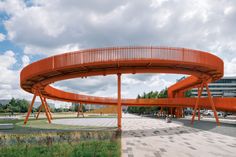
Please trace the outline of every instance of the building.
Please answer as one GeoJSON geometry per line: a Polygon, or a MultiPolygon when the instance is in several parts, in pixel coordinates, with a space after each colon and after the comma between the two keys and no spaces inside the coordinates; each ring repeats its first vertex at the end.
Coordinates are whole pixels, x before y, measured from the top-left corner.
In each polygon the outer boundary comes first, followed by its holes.
{"type": "MultiPolygon", "coordinates": [[[[209,84],[209,88],[213,97],[236,97],[236,77],[225,77],[221,79],[216,81],[217,82],[211,83],[209,84]]],[[[193,88],[195,89],[192,89],[192,95],[193,97],[197,97],[198,93],[197,88],[193,88]]],[[[202,94],[203,97],[208,95],[207,94],[205,87],[204,90],[202,94]]]]}
{"type": "MultiPolygon", "coordinates": [[[[106,108],[108,106],[104,105],[100,105],[90,104],[83,104],[86,110],[89,111],[102,108],[106,108]]],[[[71,108],[72,109],[76,108],[74,107],[80,104],[75,103],[72,103],[71,108]]]]}

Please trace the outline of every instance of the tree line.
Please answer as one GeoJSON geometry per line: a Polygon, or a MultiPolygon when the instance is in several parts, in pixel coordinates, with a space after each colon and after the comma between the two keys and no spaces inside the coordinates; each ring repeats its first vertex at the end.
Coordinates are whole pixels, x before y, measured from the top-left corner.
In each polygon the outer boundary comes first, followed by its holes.
{"type": "MultiPolygon", "coordinates": [[[[29,102],[27,100],[23,99],[17,99],[13,98],[6,104],[1,104],[0,102],[0,113],[26,113],[28,110],[29,102]]],[[[69,108],[50,108],[51,112],[68,112],[72,111],[73,112],[77,112],[78,108],[78,105],[76,105],[72,106],[72,107],[68,109],[69,108]]],[[[32,111],[33,112],[38,112],[40,107],[39,105],[37,108],[33,108],[32,111]]],[[[83,110],[85,113],[85,107],[83,104],[83,110]]],[[[41,110],[44,111],[44,109],[41,110]]]]}
{"type": "MultiPolygon", "coordinates": [[[[158,112],[161,108],[162,107],[155,107],[157,106],[153,107],[138,107],[130,106],[127,108],[127,112],[131,113],[144,114],[153,114],[158,112]]],[[[153,91],[146,93],[145,92],[141,95],[139,95],[138,94],[137,99],[150,99],[150,98],[154,99],[163,98],[167,98],[168,96],[167,92],[167,88],[166,88],[159,92],[157,91],[153,91]]],[[[186,91],[185,93],[185,97],[191,97],[191,91],[186,91]]],[[[164,107],[163,110],[165,111],[168,109],[164,107]]]]}
{"type": "Polygon", "coordinates": [[[28,101],[24,99],[17,99],[13,98],[8,102],[10,103],[8,103],[4,105],[5,104],[0,104],[0,113],[13,112],[11,113],[15,112],[24,113],[28,111],[28,101]]]}
{"type": "MultiPolygon", "coordinates": [[[[0,113],[24,113],[28,111],[29,102],[27,100],[23,99],[18,99],[12,98],[8,103],[4,105],[0,103],[0,113]]],[[[148,114],[152,114],[158,112],[160,109],[160,107],[136,107],[130,106],[126,109],[129,113],[148,114]]],[[[137,96],[137,99],[148,99],[152,98],[156,99],[161,98],[166,98],[168,97],[167,92],[167,88],[165,88],[165,89],[159,92],[157,91],[153,91],[146,93],[145,92],[142,94],[137,96]]],[[[71,111],[73,112],[77,112],[78,108],[78,105],[72,105],[72,107],[68,109],[66,108],[51,108],[51,112],[67,112],[71,111]]],[[[186,93],[185,91],[185,97],[191,97],[191,91],[187,91],[186,93]]],[[[39,110],[40,105],[39,107],[35,108],[32,109],[32,112],[38,112],[39,110]]],[[[83,111],[85,112],[86,110],[84,104],[83,107],[83,111]]],[[[166,110],[166,108],[163,109],[166,110]]]]}

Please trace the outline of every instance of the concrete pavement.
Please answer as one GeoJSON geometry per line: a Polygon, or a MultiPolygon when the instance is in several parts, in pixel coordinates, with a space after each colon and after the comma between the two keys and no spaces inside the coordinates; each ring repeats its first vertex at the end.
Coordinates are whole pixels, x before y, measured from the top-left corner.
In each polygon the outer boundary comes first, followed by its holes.
{"type": "Polygon", "coordinates": [[[173,156],[178,157],[212,157],[218,156],[227,157],[234,157],[236,153],[236,138],[212,132],[194,128],[187,127],[180,123],[166,123],[165,120],[137,116],[128,114],[124,114],[122,120],[122,156],[125,157],[168,157],[173,156]]]}
{"type": "MultiPolygon", "coordinates": [[[[130,114],[123,114],[122,119],[122,137],[121,141],[122,145],[122,156],[125,157],[193,157],[213,157],[217,156],[222,157],[235,157],[236,151],[236,125],[232,124],[223,125],[219,127],[213,122],[200,121],[200,122],[195,121],[194,126],[190,125],[190,121],[187,119],[175,119],[172,123],[168,123],[163,119],[151,118],[138,116],[130,114]]],[[[58,124],[89,126],[112,127],[116,127],[117,123],[116,118],[76,118],[72,119],[57,119],[52,121],[53,123],[58,124]]]]}

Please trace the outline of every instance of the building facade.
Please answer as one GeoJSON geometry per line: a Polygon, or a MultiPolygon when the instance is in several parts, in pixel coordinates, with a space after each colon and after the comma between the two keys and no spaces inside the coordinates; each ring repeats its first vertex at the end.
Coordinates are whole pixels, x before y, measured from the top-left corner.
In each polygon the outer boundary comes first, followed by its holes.
{"type": "MultiPolygon", "coordinates": [[[[211,83],[209,84],[209,88],[213,97],[236,97],[236,77],[225,77],[221,79],[216,81],[217,82],[211,83]]],[[[197,97],[198,93],[197,88],[193,88],[191,92],[192,96],[193,97],[197,97]]],[[[207,95],[207,92],[205,88],[204,89],[202,95],[204,97],[208,96],[207,95]]]]}
{"type": "MultiPolygon", "coordinates": [[[[104,105],[100,105],[88,104],[83,104],[87,112],[88,111],[89,111],[102,108],[106,108],[108,106],[104,105]]],[[[77,103],[72,103],[71,108],[72,109],[73,109],[78,105],[80,104],[77,103]]]]}

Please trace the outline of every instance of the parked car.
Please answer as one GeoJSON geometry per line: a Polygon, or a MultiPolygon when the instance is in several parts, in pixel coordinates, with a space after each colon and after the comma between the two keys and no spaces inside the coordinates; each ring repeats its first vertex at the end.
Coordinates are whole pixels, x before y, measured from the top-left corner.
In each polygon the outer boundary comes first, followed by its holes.
{"type": "Polygon", "coordinates": [[[192,115],[192,110],[184,110],[184,114],[187,115],[185,116],[192,115]]]}
{"type": "Polygon", "coordinates": [[[222,112],[217,112],[217,114],[218,116],[223,117],[224,113],[222,112]]]}
{"type": "Polygon", "coordinates": [[[207,110],[202,114],[205,116],[213,116],[214,114],[212,110],[207,110]]]}

